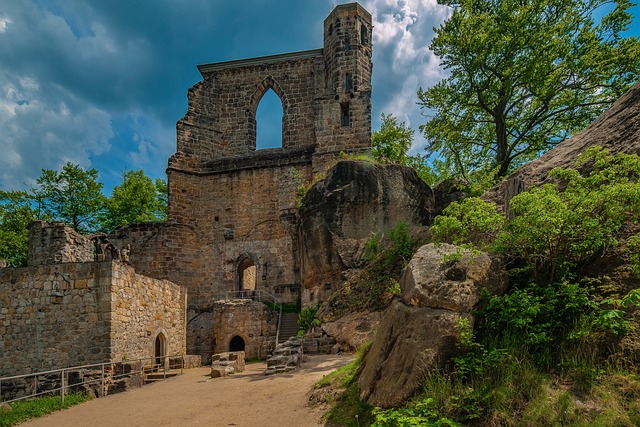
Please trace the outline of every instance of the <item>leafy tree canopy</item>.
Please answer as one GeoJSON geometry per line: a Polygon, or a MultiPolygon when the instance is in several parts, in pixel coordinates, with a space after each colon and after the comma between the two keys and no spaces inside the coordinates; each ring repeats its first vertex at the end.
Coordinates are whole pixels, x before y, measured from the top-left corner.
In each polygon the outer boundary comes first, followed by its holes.
{"type": "Polygon", "coordinates": [[[167,188],[166,181],[158,179],[154,182],[151,178],[147,177],[141,169],[137,171],[128,171],[123,174],[123,184],[114,187],[112,195],[106,202],[105,216],[102,221],[102,228],[106,230],[112,230],[117,227],[136,222],[157,221],[166,220],[167,202],[167,188]]]}
{"type": "Polygon", "coordinates": [[[524,2],[517,0],[438,0],[454,9],[451,17],[438,29],[430,47],[451,75],[435,86],[418,92],[422,108],[433,113],[427,123],[420,127],[428,141],[427,155],[439,155],[445,168],[453,175],[470,180],[502,177],[520,165],[536,157],[588,124],[640,77],[640,43],[636,37],[623,38],[621,34],[630,24],[629,1],[581,0],[537,0],[524,2]],[[597,16],[607,10],[611,10],[598,21],[597,16]]]}
{"type": "Polygon", "coordinates": [[[30,198],[28,192],[10,191],[0,191],[0,259],[4,259],[13,265],[18,266],[26,265],[28,246],[28,232],[27,227],[31,221],[36,218],[36,211],[32,208],[30,198]]]}
{"type": "Polygon", "coordinates": [[[79,166],[68,162],[60,172],[43,168],[41,177],[36,180],[40,187],[33,192],[41,210],[40,214],[42,218],[65,222],[78,231],[83,232],[96,231],[99,227],[99,216],[104,206],[106,200],[102,193],[103,184],[98,181],[98,171],[94,169],[85,170],[79,166]]]}
{"type": "Polygon", "coordinates": [[[375,158],[380,161],[387,162],[396,163],[411,167],[416,170],[421,179],[430,185],[434,184],[436,180],[436,176],[428,165],[426,156],[418,154],[413,156],[408,153],[412,145],[414,137],[414,130],[408,127],[405,122],[398,122],[397,118],[391,114],[382,113],[381,117],[382,121],[380,129],[372,132],[372,152],[375,158]]]}

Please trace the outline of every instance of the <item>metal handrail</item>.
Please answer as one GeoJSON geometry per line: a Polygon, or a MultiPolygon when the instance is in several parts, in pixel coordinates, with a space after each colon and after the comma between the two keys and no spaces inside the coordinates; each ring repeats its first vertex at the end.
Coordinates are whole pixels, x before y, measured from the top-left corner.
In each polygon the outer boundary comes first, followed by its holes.
{"type": "Polygon", "coordinates": [[[101,383],[100,395],[98,397],[105,396],[105,382],[107,378],[105,375],[105,367],[109,366],[112,371],[114,365],[131,364],[140,363],[140,370],[132,370],[127,373],[121,373],[113,372],[107,377],[112,380],[139,375],[141,379],[149,368],[152,372],[158,370],[163,369],[165,379],[168,370],[171,370],[169,359],[181,358],[180,373],[184,372],[185,354],[177,354],[159,357],[164,359],[164,363],[153,363],[159,358],[154,356],[143,358],[127,360],[106,362],[94,364],[82,365],[58,369],[4,377],[0,377],[0,403],[9,403],[48,394],[56,394],[59,390],[63,404],[66,390],[73,386],[101,383]],[[27,379],[33,377],[34,392],[30,394],[17,398],[6,400],[2,400],[2,383],[22,379],[27,379]],[[93,369],[101,371],[99,378],[86,380],[83,378],[82,382],[72,385],[68,383],[67,377],[69,372],[79,371],[84,369],[93,369]],[[47,390],[38,392],[38,376],[60,374],[60,386],[47,390]],[[149,360],[152,364],[145,364],[149,360]]]}

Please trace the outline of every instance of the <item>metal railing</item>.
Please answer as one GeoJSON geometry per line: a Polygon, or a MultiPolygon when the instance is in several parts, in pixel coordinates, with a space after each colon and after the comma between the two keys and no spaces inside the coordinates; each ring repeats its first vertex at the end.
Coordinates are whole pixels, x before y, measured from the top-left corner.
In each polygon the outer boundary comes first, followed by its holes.
{"type": "MultiPolygon", "coordinates": [[[[65,394],[69,391],[86,391],[93,390],[98,398],[109,394],[109,386],[114,386],[118,381],[126,378],[137,379],[139,387],[144,384],[146,375],[162,370],[164,379],[173,367],[179,364],[180,373],[184,372],[185,358],[182,354],[158,357],[151,357],[121,361],[115,361],[64,368],[27,374],[4,377],[0,377],[0,403],[9,403],[45,395],[52,395],[59,394],[64,404],[65,394]],[[5,400],[4,395],[10,396],[5,400]],[[18,396],[23,389],[24,393],[18,396]]],[[[116,392],[124,390],[113,390],[116,392]]]]}

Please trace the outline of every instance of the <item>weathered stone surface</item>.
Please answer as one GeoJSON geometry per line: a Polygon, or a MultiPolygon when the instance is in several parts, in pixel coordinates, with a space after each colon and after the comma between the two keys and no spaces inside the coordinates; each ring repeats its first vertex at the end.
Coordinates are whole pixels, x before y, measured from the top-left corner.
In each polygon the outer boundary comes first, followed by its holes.
{"type": "Polygon", "coordinates": [[[338,348],[336,348],[336,352],[340,350],[347,352],[351,352],[356,350],[366,342],[372,340],[376,329],[378,326],[383,314],[382,312],[354,312],[340,318],[332,322],[323,323],[322,328],[326,333],[337,341],[338,348]]]}
{"type": "Polygon", "coordinates": [[[503,292],[508,283],[508,277],[500,260],[485,253],[476,253],[448,244],[437,245],[429,244],[420,248],[414,255],[401,277],[402,298],[406,303],[419,307],[426,307],[464,312],[468,312],[479,302],[481,289],[487,289],[491,293],[503,292]],[[445,261],[446,256],[460,258],[454,261],[445,261]]]}
{"type": "Polygon", "coordinates": [[[326,178],[313,186],[303,200],[303,205],[308,208],[301,214],[300,230],[302,297],[303,304],[312,305],[324,300],[327,295],[343,282],[343,270],[356,267],[360,261],[366,240],[372,232],[389,229],[404,221],[408,226],[429,224],[432,218],[433,194],[430,188],[419,178],[414,170],[400,165],[380,165],[365,161],[341,161],[328,172],[326,178]]]}
{"type": "Polygon", "coordinates": [[[396,405],[413,395],[429,372],[444,365],[457,351],[456,345],[459,340],[459,320],[466,317],[473,327],[474,318],[469,312],[478,303],[480,290],[485,289],[492,293],[503,292],[507,285],[507,276],[501,264],[484,253],[473,253],[451,245],[436,246],[429,244],[420,248],[407,266],[401,279],[402,295],[386,310],[371,347],[364,360],[364,368],[358,380],[361,398],[376,406],[389,407],[396,405]],[[457,254],[447,262],[443,256],[457,254]]]}
{"type": "Polygon", "coordinates": [[[211,378],[223,377],[234,373],[244,371],[245,367],[245,351],[235,351],[233,352],[227,352],[211,355],[211,361],[212,361],[210,374],[211,378]]]}
{"type": "Polygon", "coordinates": [[[244,343],[247,357],[266,358],[275,347],[277,324],[277,313],[269,309],[265,304],[248,299],[216,301],[213,305],[213,333],[215,340],[214,353],[221,353],[231,350],[231,341],[236,337],[241,338],[244,343]]]}
{"type": "Polygon", "coordinates": [[[363,370],[358,381],[361,398],[376,406],[389,407],[399,404],[414,394],[427,373],[437,367],[441,367],[456,351],[455,343],[459,340],[458,321],[461,317],[471,318],[467,315],[445,310],[437,310],[412,306],[396,299],[385,313],[378,330],[374,341],[365,359],[363,370]]]}
{"type": "Polygon", "coordinates": [[[279,344],[274,351],[272,356],[266,361],[267,365],[267,369],[265,371],[265,375],[271,375],[284,372],[288,372],[297,368],[303,360],[303,337],[291,337],[286,342],[279,344]]]}
{"type": "Polygon", "coordinates": [[[16,375],[51,369],[117,360],[130,360],[155,356],[155,338],[162,334],[163,352],[167,355],[185,354],[186,290],[168,281],[154,279],[136,274],[132,268],[117,261],[102,262],[69,262],[60,264],[0,270],[0,349],[0,376],[16,375]],[[63,295],[61,304],[52,304],[49,300],[55,286],[63,295]]]}
{"type": "Polygon", "coordinates": [[[506,179],[485,193],[481,198],[495,203],[500,209],[505,209],[513,196],[526,189],[544,183],[547,179],[548,172],[557,167],[573,167],[577,157],[590,146],[599,145],[604,147],[613,153],[640,153],[640,81],[625,94],[615,102],[607,110],[585,129],[550,150],[538,159],[528,163],[518,169],[506,179]]]}

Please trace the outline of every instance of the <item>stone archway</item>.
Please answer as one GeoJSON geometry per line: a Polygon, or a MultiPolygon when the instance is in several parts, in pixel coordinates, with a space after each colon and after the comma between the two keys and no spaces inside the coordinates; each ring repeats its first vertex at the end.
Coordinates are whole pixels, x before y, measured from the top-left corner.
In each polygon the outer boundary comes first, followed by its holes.
{"type": "Polygon", "coordinates": [[[154,364],[161,366],[159,367],[164,367],[167,354],[167,342],[165,334],[163,332],[159,332],[156,336],[154,343],[154,364]]]}
{"type": "Polygon", "coordinates": [[[237,335],[230,340],[229,347],[229,351],[245,351],[246,344],[244,339],[241,336],[237,335]]]}
{"type": "Polygon", "coordinates": [[[247,295],[251,294],[257,290],[257,282],[258,264],[255,256],[248,254],[244,254],[238,258],[236,272],[236,290],[247,295]]]}

